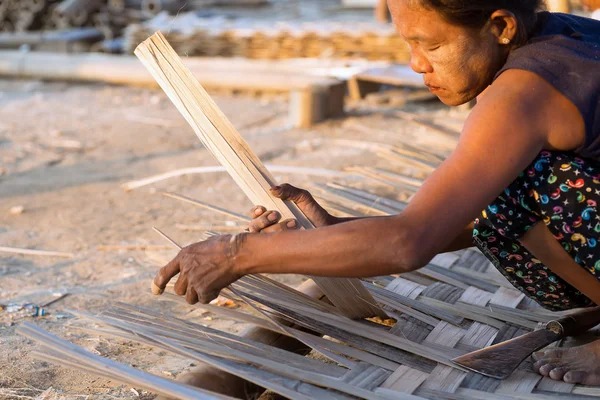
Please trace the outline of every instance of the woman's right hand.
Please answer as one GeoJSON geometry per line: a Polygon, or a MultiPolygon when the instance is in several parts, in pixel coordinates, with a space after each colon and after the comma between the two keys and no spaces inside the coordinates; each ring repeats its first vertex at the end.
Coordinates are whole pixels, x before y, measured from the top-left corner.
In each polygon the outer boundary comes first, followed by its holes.
{"type": "MultiPolygon", "coordinates": [[[[307,191],[287,184],[270,188],[272,195],[283,200],[288,200],[294,202],[312,223],[317,227],[332,225],[337,223],[337,218],[332,216],[321,206],[316,202],[311,194],[307,191]]],[[[282,221],[280,213],[272,210],[268,210],[264,207],[259,205],[250,210],[251,221],[248,228],[249,232],[263,232],[268,233],[298,229],[299,227],[295,219],[290,219],[282,221]]]]}

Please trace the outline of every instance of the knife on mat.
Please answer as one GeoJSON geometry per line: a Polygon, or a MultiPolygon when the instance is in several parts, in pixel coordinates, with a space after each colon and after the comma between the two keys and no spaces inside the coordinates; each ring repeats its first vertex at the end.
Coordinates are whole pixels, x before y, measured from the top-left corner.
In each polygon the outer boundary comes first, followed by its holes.
{"type": "Polygon", "coordinates": [[[568,316],[560,319],[551,321],[546,324],[545,328],[462,356],[451,360],[456,364],[462,367],[486,376],[498,379],[505,379],[528,357],[533,353],[545,347],[550,344],[568,336],[575,336],[581,334],[594,327],[600,323],[600,307],[595,307],[568,316]]]}

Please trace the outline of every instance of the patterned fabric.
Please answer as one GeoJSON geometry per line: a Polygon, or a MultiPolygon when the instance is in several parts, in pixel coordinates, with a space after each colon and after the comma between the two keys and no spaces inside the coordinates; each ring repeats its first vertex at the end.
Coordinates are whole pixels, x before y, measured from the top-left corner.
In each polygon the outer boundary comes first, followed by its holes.
{"type": "Polygon", "coordinates": [[[543,151],[517,179],[484,210],[476,221],[473,234],[475,244],[514,286],[546,308],[555,311],[594,305],[588,298],[553,273],[530,253],[518,240],[537,223],[543,221],[554,236],[577,263],[594,277],[600,280],[600,218],[597,212],[597,204],[600,200],[600,161],[579,158],[573,153],[564,153],[543,151]]]}

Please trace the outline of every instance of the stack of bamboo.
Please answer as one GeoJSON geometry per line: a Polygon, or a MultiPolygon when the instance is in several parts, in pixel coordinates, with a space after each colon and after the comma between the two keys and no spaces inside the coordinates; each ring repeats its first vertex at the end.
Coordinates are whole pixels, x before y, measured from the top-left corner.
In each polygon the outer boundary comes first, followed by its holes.
{"type": "Polygon", "coordinates": [[[61,30],[82,27],[95,27],[104,32],[108,38],[121,33],[127,25],[147,20],[164,11],[173,14],[185,8],[187,3],[181,0],[1,0],[0,5],[0,32],[19,32],[39,30],[61,30]]]}
{"type": "Polygon", "coordinates": [[[220,18],[199,18],[191,14],[181,15],[176,19],[160,16],[146,23],[130,25],[125,34],[125,48],[127,53],[132,53],[136,46],[156,31],[162,29],[168,33],[167,38],[179,55],[194,56],[234,56],[252,59],[329,58],[361,58],[380,61],[405,62],[409,60],[409,50],[405,41],[401,39],[392,26],[388,26],[372,23],[348,24],[327,22],[317,23],[281,23],[276,26],[244,20],[231,21],[220,18]]]}

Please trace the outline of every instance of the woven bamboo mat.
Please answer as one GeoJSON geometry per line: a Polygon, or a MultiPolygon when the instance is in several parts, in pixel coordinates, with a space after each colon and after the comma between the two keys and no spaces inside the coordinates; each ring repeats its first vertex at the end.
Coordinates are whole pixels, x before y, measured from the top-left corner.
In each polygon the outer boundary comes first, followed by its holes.
{"type": "MultiPolygon", "coordinates": [[[[532,372],[530,361],[526,361],[507,380],[501,381],[461,370],[449,361],[453,357],[513,338],[540,327],[542,323],[557,316],[538,307],[509,285],[480,252],[474,249],[437,256],[422,272],[368,279],[365,284],[378,302],[396,322],[353,321],[341,316],[332,306],[309,298],[267,278],[248,276],[233,286],[231,296],[247,302],[256,312],[250,313],[208,306],[212,312],[222,312],[225,316],[265,327],[299,339],[327,358],[329,362],[303,357],[246,339],[162,314],[156,311],[120,304],[98,316],[79,314],[98,323],[100,327],[91,330],[93,334],[137,341],[192,359],[208,363],[223,370],[236,374],[289,398],[448,399],[555,399],[600,397],[600,388],[591,388],[554,381],[532,372]],[[324,335],[323,339],[274,322],[273,315],[324,335]]],[[[44,352],[76,365],[76,360],[67,355],[56,344],[44,352]]]]}

